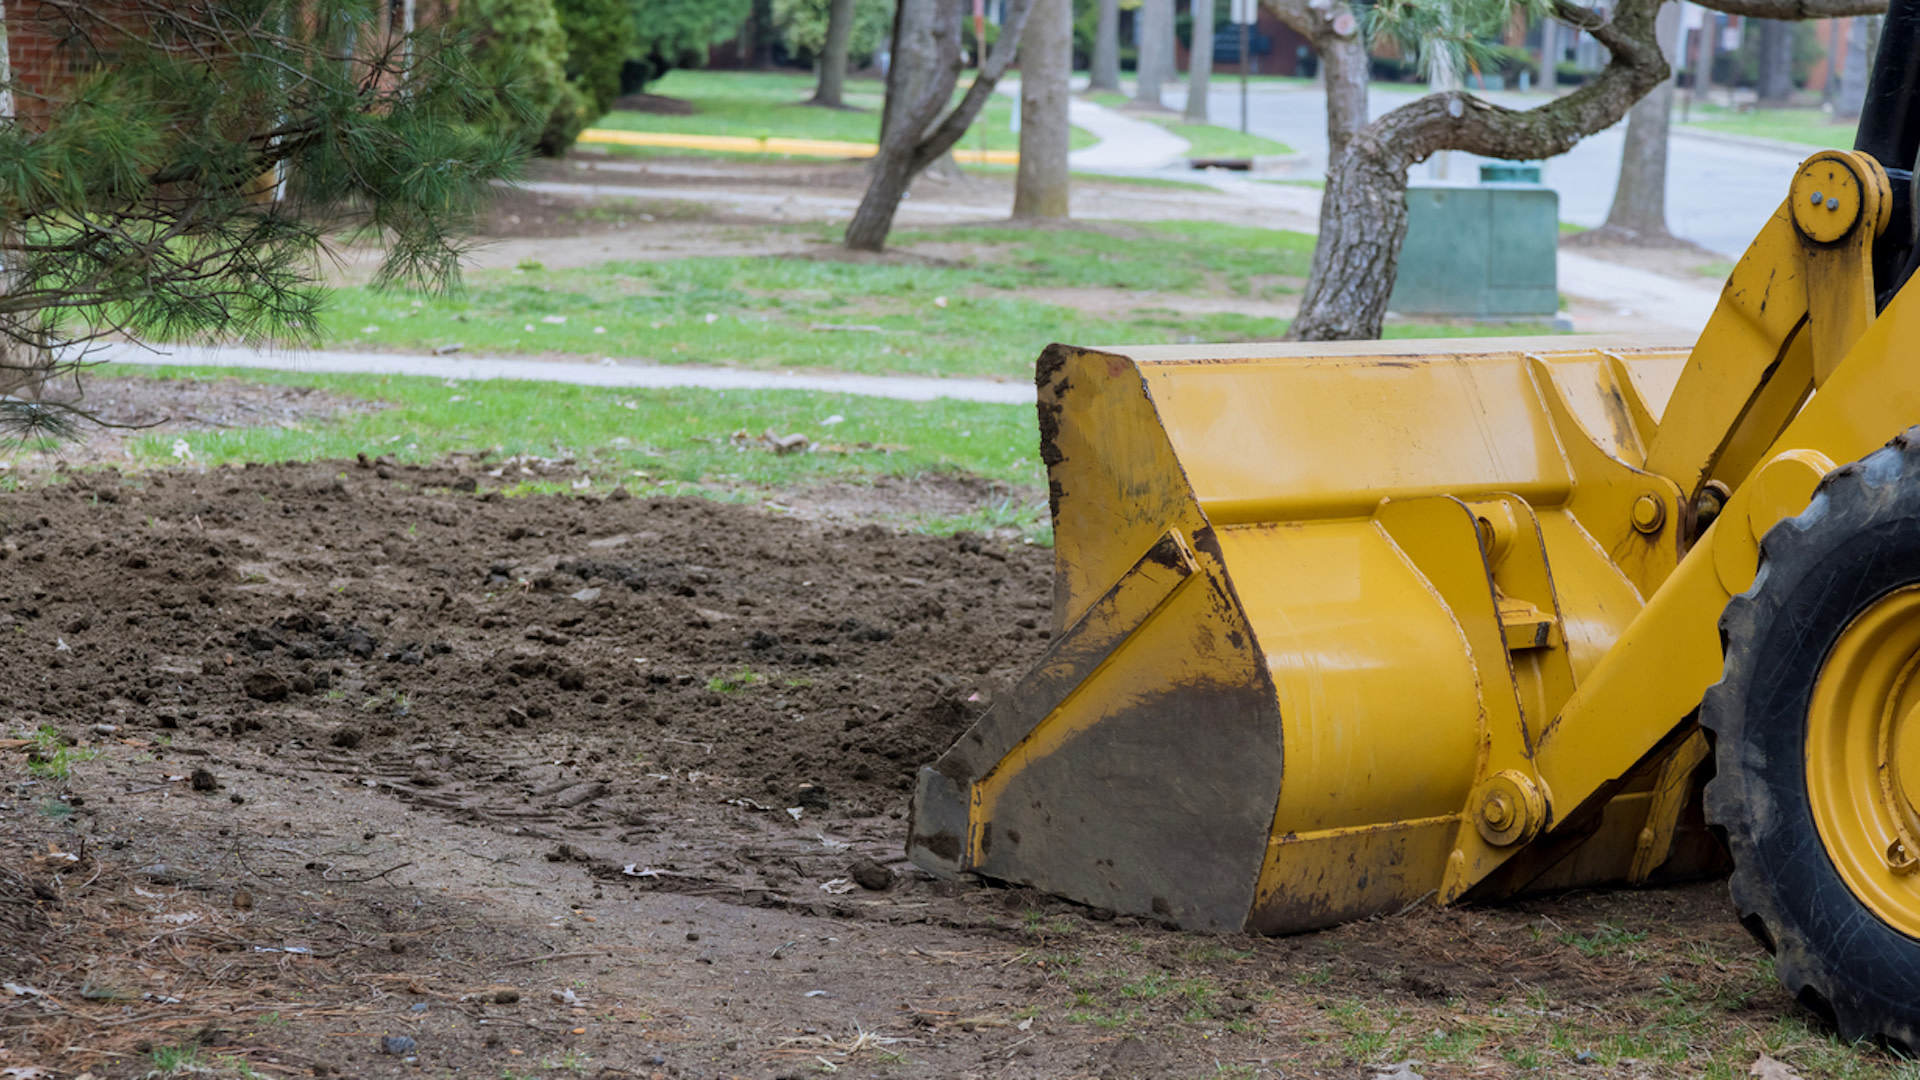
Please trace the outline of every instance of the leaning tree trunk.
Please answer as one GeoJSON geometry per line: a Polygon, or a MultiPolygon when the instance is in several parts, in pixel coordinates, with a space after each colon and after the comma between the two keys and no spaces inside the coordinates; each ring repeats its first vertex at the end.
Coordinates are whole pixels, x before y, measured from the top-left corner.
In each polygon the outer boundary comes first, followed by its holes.
{"type": "Polygon", "coordinates": [[[1209,103],[1210,77],[1214,60],[1214,0],[1193,0],[1191,31],[1192,39],[1189,58],[1188,93],[1183,119],[1188,123],[1209,124],[1209,103]]]}
{"type": "Polygon", "coordinates": [[[854,18],[855,0],[831,0],[827,33],[816,92],[809,104],[836,108],[844,108],[844,90],[854,18]]]}
{"type": "Polygon", "coordinates": [[[1097,0],[1098,11],[1091,63],[1089,91],[1120,92],[1119,39],[1119,0],[1097,0]]]}
{"type": "Polygon", "coordinates": [[[1139,40],[1134,103],[1157,108],[1162,107],[1162,84],[1173,72],[1174,29],[1173,0],[1144,0],[1136,13],[1139,40]]]}
{"type": "MultiPolygon", "coordinates": [[[[1671,107],[1675,92],[1672,78],[1664,80],[1635,105],[1629,115],[1618,184],[1606,223],[1595,233],[1612,242],[1668,246],[1674,242],[1666,222],[1665,201],[1671,107]]],[[[1680,11],[1677,3],[1663,3],[1655,25],[1662,53],[1672,58],[1679,32],[1680,11]]]]}
{"type": "Polygon", "coordinates": [[[1632,105],[1670,73],[1655,36],[1654,13],[1661,0],[1621,0],[1608,20],[1565,0],[1555,0],[1555,16],[1593,35],[1610,53],[1610,63],[1598,77],[1569,95],[1529,110],[1515,111],[1492,105],[1461,91],[1431,94],[1389,112],[1357,133],[1330,171],[1310,277],[1288,337],[1294,340],[1377,339],[1383,322],[1407,222],[1405,194],[1410,166],[1445,148],[1487,157],[1524,160],[1559,155],[1588,135],[1616,124],[1632,105]]]}
{"type": "MultiPolygon", "coordinates": [[[[876,252],[883,249],[899,205],[914,177],[951,151],[965,133],[991,95],[1019,45],[1029,11],[1029,0],[1008,0],[998,41],[987,55],[962,101],[941,119],[956,87],[962,63],[961,30],[966,0],[931,0],[933,11],[930,32],[935,59],[922,86],[911,98],[902,98],[880,142],[867,190],[847,230],[845,243],[849,249],[876,252]]],[[[896,38],[905,48],[908,35],[904,32],[896,38]]],[[[890,78],[889,95],[896,89],[890,78]]],[[[909,81],[904,72],[901,87],[909,81]]]]}
{"type": "Polygon", "coordinates": [[[1793,28],[1790,24],[1776,20],[1761,20],[1758,48],[1758,99],[1761,104],[1778,106],[1787,104],[1793,91],[1792,75],[1793,57],[1793,28]]]}
{"type": "Polygon", "coordinates": [[[1021,84],[1019,150],[1013,217],[1063,219],[1069,216],[1070,89],[1073,37],[1071,0],[1034,0],[1019,48],[1021,84]]]}

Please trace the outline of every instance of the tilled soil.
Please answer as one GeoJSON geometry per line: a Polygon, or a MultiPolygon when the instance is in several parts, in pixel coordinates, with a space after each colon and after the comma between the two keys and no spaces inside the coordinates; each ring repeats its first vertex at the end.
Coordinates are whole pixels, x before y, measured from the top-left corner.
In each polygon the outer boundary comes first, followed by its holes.
{"type": "Polygon", "coordinates": [[[20,721],[171,730],[352,770],[426,805],[561,836],[651,831],[625,808],[665,783],[785,808],[867,815],[895,809],[918,766],[945,746],[1036,653],[1046,637],[1050,552],[980,540],[903,537],[883,528],[821,529],[699,500],[502,497],[482,474],[381,465],[325,465],[149,475],[130,483],[114,472],[79,474],[0,504],[0,621],[21,646],[0,657],[0,680],[20,721]]]}
{"type": "Polygon", "coordinates": [[[1674,1006],[1702,1014],[1701,1054],[1744,1054],[1800,1015],[1767,976],[1716,885],[1536,901],[1497,909],[1429,910],[1282,941],[1186,935],[1016,890],[935,882],[901,858],[909,782],[1046,647],[1052,553],[972,536],[932,538],[691,500],[505,495],[478,465],[419,468],[365,461],[128,475],[90,470],[0,497],[0,874],[0,978],[0,1067],[130,1077],[188,1062],[224,1074],[726,1076],[1369,1076],[1423,1046],[1422,1075],[1691,1075],[1705,1058],[1649,1056],[1618,1042],[1674,1006]]]}

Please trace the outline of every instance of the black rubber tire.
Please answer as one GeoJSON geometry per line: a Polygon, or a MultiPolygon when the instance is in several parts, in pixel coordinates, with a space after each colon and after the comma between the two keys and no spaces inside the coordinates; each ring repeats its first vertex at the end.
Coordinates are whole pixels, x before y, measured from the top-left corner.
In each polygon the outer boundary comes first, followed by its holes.
{"type": "Polygon", "coordinates": [[[1920,582],[1920,428],[1913,428],[1882,449],[1827,476],[1805,512],[1772,528],[1763,540],[1760,570],[1752,588],[1729,603],[1720,621],[1725,659],[1723,677],[1703,698],[1699,722],[1714,736],[1716,773],[1706,788],[1706,819],[1725,836],[1735,867],[1729,887],[1744,924],[1775,956],[1776,974],[1797,1001],[1828,1019],[1847,1040],[1878,1039],[1905,1053],[1920,1047],[1920,942],[1883,922],[1852,893],[1827,855],[1813,818],[1806,781],[1807,714],[1817,676],[1838,637],[1857,615],[1890,591],[1920,582]]]}

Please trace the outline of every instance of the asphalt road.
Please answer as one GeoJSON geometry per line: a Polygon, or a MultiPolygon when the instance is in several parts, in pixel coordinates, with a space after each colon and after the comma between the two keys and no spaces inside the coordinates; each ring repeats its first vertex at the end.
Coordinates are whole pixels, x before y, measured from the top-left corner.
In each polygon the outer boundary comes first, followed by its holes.
{"type": "MultiPolygon", "coordinates": [[[[1670,141],[1667,201],[1668,226],[1676,234],[1712,251],[1734,256],[1741,254],[1784,196],[1802,153],[1714,140],[1677,132],[1670,141]]],[[[1625,122],[1587,139],[1569,153],[1546,162],[1542,180],[1561,194],[1561,220],[1593,228],[1605,220],[1616,186],[1625,128],[1625,122]]],[[[1249,130],[1279,140],[1314,158],[1299,174],[1317,176],[1323,171],[1326,149],[1324,92],[1270,86],[1253,88],[1249,103],[1249,130]]],[[[1227,76],[1216,81],[1208,98],[1212,123],[1236,127],[1239,114],[1239,84],[1227,76]]],[[[1376,117],[1416,95],[1376,86],[1370,94],[1370,109],[1376,117]]],[[[1449,161],[1449,180],[1477,179],[1479,159],[1456,152],[1449,161]]],[[[1185,106],[1185,87],[1173,86],[1165,93],[1165,104],[1178,110],[1185,106]]],[[[1524,108],[1543,99],[1487,95],[1502,104],[1524,108]]],[[[1428,166],[1415,166],[1415,181],[1427,179],[1428,166]]]]}

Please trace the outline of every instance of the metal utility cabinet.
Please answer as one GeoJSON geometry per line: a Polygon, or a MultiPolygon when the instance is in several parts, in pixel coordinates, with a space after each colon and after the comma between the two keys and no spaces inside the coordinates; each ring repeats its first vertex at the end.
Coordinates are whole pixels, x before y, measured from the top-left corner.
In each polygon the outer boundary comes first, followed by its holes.
{"type": "Polygon", "coordinates": [[[1415,182],[1407,190],[1409,222],[1389,309],[1396,314],[1478,318],[1551,317],[1559,310],[1556,267],[1559,222],[1557,192],[1538,183],[1539,169],[1531,166],[1482,165],[1482,182],[1476,185],[1415,182]]]}

